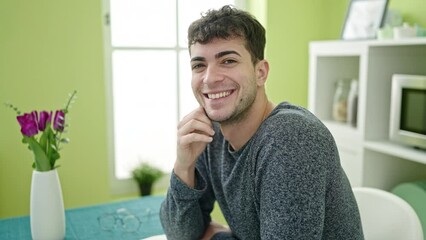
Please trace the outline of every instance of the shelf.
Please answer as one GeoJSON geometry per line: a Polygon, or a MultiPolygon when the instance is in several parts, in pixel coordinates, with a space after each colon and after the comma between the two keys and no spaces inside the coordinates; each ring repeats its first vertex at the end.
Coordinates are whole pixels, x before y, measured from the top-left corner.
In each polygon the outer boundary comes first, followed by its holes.
{"type": "Polygon", "coordinates": [[[426,178],[426,151],[412,148],[388,141],[390,118],[391,81],[394,74],[426,75],[426,69],[423,65],[426,61],[426,38],[411,38],[413,39],[389,40],[341,41],[324,41],[310,42],[308,109],[320,119],[330,131],[334,138],[339,152],[342,167],[345,171],[352,186],[371,186],[384,189],[389,189],[402,182],[407,182],[426,178]],[[345,78],[358,78],[358,100],[357,127],[353,127],[349,124],[333,121],[333,106],[336,81],[345,78]]]}
{"type": "Polygon", "coordinates": [[[426,150],[417,149],[410,147],[405,146],[395,143],[388,141],[365,141],[363,146],[367,149],[386,154],[399,157],[408,160],[420,163],[426,164],[426,150]]]}
{"type": "Polygon", "coordinates": [[[330,120],[322,120],[322,121],[324,124],[332,133],[337,132],[342,134],[343,135],[351,135],[351,136],[359,134],[357,128],[352,126],[351,125],[347,123],[330,120]]]}
{"type": "Polygon", "coordinates": [[[339,40],[331,41],[315,41],[309,44],[314,48],[315,48],[316,52],[320,54],[325,53],[328,55],[345,55],[351,52],[355,52],[360,49],[367,46],[389,46],[391,47],[409,45],[422,45],[426,43],[426,37],[419,37],[417,38],[398,39],[376,40],[370,40],[348,41],[343,41],[339,40]],[[349,44],[350,48],[347,48],[349,44]],[[345,51],[341,51],[342,48],[345,51]],[[327,53],[331,51],[331,54],[327,53]]]}

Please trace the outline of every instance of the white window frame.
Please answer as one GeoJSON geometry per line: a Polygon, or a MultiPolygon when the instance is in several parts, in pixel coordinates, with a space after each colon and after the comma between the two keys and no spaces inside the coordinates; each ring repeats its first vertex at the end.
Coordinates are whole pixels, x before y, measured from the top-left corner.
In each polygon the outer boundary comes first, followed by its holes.
{"type": "MultiPolygon", "coordinates": [[[[179,46],[178,14],[178,8],[176,8],[176,47],[165,47],[157,48],[159,47],[146,48],[142,47],[134,48],[122,48],[112,47],[111,39],[110,18],[110,0],[102,0],[102,12],[104,48],[105,71],[106,87],[105,92],[106,90],[107,124],[107,151],[109,171],[109,177],[111,193],[114,194],[126,194],[138,192],[137,186],[133,179],[124,179],[126,180],[119,179],[115,176],[114,141],[114,121],[113,123],[114,115],[113,109],[112,68],[112,55],[113,49],[140,50],[171,50],[176,52],[177,72],[177,97],[176,101],[177,107],[176,124],[178,123],[180,114],[180,109],[179,96],[180,92],[179,88],[180,72],[179,52],[183,50],[188,50],[188,48],[179,46]]],[[[242,9],[246,9],[246,0],[236,0],[235,5],[242,9]]],[[[178,0],[176,0],[176,7],[178,3],[178,0]]]]}

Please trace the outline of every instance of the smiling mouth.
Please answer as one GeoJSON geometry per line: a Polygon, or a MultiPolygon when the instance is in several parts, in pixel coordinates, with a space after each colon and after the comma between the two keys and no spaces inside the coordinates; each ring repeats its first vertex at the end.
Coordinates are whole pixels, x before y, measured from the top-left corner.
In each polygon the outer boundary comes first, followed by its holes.
{"type": "Polygon", "coordinates": [[[234,91],[230,90],[232,91],[226,91],[215,93],[214,93],[205,94],[203,95],[209,99],[213,99],[211,100],[223,98],[228,96],[234,91]]]}

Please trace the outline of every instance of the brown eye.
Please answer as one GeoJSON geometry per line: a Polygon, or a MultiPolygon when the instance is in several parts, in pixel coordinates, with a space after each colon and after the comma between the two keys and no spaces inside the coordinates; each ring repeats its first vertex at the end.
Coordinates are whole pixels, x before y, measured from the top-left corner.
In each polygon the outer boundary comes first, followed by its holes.
{"type": "Polygon", "coordinates": [[[198,69],[204,66],[203,64],[195,64],[193,65],[192,65],[191,69],[194,70],[198,69]]]}
{"type": "Polygon", "coordinates": [[[232,59],[227,59],[222,62],[227,65],[231,64],[236,63],[236,61],[232,59]]]}

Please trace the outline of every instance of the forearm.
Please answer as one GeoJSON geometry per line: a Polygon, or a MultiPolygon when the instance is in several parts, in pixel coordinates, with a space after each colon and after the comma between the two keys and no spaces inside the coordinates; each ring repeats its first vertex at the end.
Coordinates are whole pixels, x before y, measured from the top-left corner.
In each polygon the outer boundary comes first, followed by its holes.
{"type": "Polygon", "coordinates": [[[179,203],[179,201],[174,200],[172,196],[167,196],[167,200],[163,202],[160,212],[160,216],[163,228],[166,235],[168,239],[184,240],[187,239],[200,239],[203,233],[205,227],[202,219],[202,215],[198,209],[200,208],[196,206],[197,203],[193,201],[187,201],[184,203],[179,203]]]}
{"type": "Polygon", "coordinates": [[[171,181],[166,200],[163,203],[160,210],[160,216],[164,231],[169,239],[200,239],[210,221],[209,215],[211,210],[208,204],[203,204],[200,200],[203,196],[206,190],[205,183],[201,180],[197,181],[200,183],[196,188],[191,188],[185,184],[173,173],[172,174],[171,181]]]}

